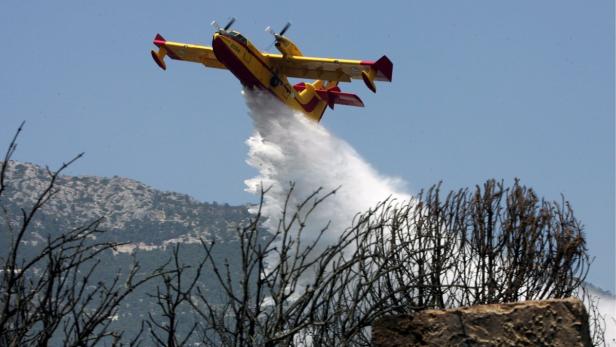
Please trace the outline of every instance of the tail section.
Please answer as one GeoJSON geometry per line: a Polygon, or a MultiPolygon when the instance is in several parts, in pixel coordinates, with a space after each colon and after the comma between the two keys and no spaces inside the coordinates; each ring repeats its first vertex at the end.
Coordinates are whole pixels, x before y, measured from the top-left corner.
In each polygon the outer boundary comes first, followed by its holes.
{"type": "Polygon", "coordinates": [[[320,121],[323,115],[325,110],[328,105],[332,110],[335,104],[360,107],[364,107],[362,100],[355,94],[341,92],[337,81],[329,81],[324,85],[322,80],[318,80],[312,83],[306,83],[302,82],[294,85],[294,89],[299,92],[298,99],[308,117],[316,121],[320,121]]]}

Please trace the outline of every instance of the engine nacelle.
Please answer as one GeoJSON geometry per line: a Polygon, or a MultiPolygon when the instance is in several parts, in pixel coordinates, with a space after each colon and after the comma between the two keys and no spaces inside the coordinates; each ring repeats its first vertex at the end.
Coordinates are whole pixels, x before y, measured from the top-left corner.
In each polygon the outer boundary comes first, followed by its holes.
{"type": "Polygon", "coordinates": [[[299,49],[292,41],[285,37],[280,35],[276,35],[276,41],[275,45],[276,47],[283,55],[287,56],[303,56],[302,52],[299,49]]]}

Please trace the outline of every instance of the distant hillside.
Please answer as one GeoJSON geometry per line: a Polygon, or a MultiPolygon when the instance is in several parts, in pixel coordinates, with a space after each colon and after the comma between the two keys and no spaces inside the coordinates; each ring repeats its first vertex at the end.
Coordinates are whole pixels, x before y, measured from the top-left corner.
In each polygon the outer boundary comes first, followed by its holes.
{"type": "MultiPolygon", "coordinates": [[[[41,211],[37,220],[37,233],[29,236],[26,240],[35,244],[44,239],[42,233],[56,234],[65,230],[89,223],[104,216],[101,228],[108,231],[107,236],[119,242],[129,242],[135,247],[139,247],[144,250],[156,248],[179,242],[184,243],[196,242],[200,238],[224,242],[234,238],[234,230],[241,223],[247,221],[250,217],[246,206],[236,206],[222,205],[200,202],[185,194],[160,191],[134,180],[115,176],[111,178],[92,176],[61,176],[56,185],[57,193],[41,211]]],[[[0,201],[16,217],[20,216],[19,209],[32,206],[38,193],[44,189],[50,178],[45,168],[30,163],[12,162],[7,176],[8,186],[0,201]]],[[[131,247],[123,247],[121,251],[128,251],[131,247]]]]}

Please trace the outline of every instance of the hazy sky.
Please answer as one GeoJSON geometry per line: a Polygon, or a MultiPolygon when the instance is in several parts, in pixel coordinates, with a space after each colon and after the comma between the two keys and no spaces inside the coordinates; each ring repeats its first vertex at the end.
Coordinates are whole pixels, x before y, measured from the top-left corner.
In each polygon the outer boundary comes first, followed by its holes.
{"type": "Polygon", "coordinates": [[[614,291],[614,217],[614,2],[610,0],[584,1],[415,1],[381,2],[311,1],[307,6],[294,1],[163,1],[49,1],[9,0],[0,2],[0,32],[3,36],[0,60],[0,145],[4,147],[22,119],[27,122],[15,159],[56,167],[82,150],[87,155],[70,169],[69,174],[116,175],[137,179],[156,188],[187,193],[201,200],[241,204],[255,199],[244,191],[244,181],[257,173],[245,163],[247,147],[244,142],[253,128],[237,81],[229,72],[202,68],[195,64],[169,61],[166,73],[159,69],[148,54],[157,31],[172,40],[210,45],[213,30],[208,24],[214,19],[224,23],[231,15],[238,18],[234,28],[246,35],[257,47],[266,48],[273,38],[262,30],[269,25],[278,30],[287,21],[294,23],[288,33],[306,55],[373,60],[386,53],[394,63],[393,84],[380,84],[375,96],[360,82],[342,85],[342,89],[360,94],[367,107],[363,109],[339,107],[325,114],[323,125],[348,142],[379,172],[404,179],[412,193],[443,180],[447,190],[482,184],[488,177],[512,182],[515,176],[549,200],[560,199],[561,192],[571,202],[587,233],[590,251],[597,258],[588,279],[602,287],[614,291]]]}

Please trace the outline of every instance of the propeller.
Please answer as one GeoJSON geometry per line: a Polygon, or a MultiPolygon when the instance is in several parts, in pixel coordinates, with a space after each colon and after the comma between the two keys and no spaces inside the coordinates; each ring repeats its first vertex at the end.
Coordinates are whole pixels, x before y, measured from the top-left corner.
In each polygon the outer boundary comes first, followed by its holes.
{"type": "Polygon", "coordinates": [[[224,27],[225,28],[221,28],[217,21],[212,21],[210,25],[216,29],[218,31],[226,31],[233,25],[236,20],[236,18],[235,17],[231,17],[229,21],[224,27]]]}
{"type": "Polygon", "coordinates": [[[269,26],[265,29],[265,31],[271,34],[277,39],[282,36],[284,35],[291,25],[290,21],[289,23],[288,21],[283,28],[279,33],[275,33],[273,29],[269,26]]]}
{"type": "Polygon", "coordinates": [[[227,26],[226,24],[223,30],[226,31],[232,26],[236,19],[234,18],[236,17],[231,17],[231,18],[227,24],[227,26]]]}
{"type": "Polygon", "coordinates": [[[283,36],[290,27],[291,26],[291,22],[287,22],[280,32],[278,33],[274,32],[274,30],[269,25],[265,30],[265,31],[273,35],[275,38],[274,42],[268,46],[268,48],[266,50],[272,49],[270,48],[277,42],[279,38],[283,36]]]}
{"type": "Polygon", "coordinates": [[[291,24],[290,22],[287,22],[283,28],[279,33],[278,35],[280,36],[284,36],[285,32],[290,28],[291,24]]]}

